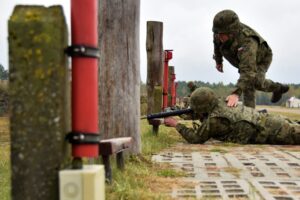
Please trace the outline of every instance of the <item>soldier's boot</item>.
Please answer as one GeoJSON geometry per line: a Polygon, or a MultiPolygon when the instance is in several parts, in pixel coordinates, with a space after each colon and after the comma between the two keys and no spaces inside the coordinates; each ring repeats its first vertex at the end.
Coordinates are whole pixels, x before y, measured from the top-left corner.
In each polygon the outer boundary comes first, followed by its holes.
{"type": "Polygon", "coordinates": [[[295,125],[293,128],[292,137],[294,141],[294,143],[295,145],[299,145],[300,143],[300,125],[295,125]]]}
{"type": "Polygon", "coordinates": [[[286,93],[289,89],[289,86],[287,85],[282,85],[282,84],[277,88],[279,89],[276,89],[273,93],[271,100],[272,103],[276,103],[277,102],[281,99],[282,95],[282,94],[286,93]]]}

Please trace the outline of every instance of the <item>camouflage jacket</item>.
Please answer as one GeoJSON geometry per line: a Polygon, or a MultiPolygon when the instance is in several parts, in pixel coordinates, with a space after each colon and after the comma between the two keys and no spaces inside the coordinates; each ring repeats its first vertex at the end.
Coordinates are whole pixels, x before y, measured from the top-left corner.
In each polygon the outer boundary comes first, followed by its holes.
{"type": "Polygon", "coordinates": [[[240,26],[240,31],[233,38],[223,44],[214,36],[214,58],[217,64],[221,64],[223,61],[223,57],[231,63],[234,67],[238,68],[240,75],[237,85],[238,89],[240,90],[239,94],[246,89],[248,85],[253,85],[254,78],[257,71],[257,67],[262,68],[266,68],[261,70],[266,72],[272,59],[272,51],[265,40],[260,36],[257,32],[246,25],[241,23],[240,26]]]}
{"type": "MultiPolygon", "coordinates": [[[[219,99],[219,103],[202,123],[198,128],[187,128],[185,125],[178,123],[176,127],[177,131],[190,143],[203,143],[211,138],[227,142],[231,142],[245,144],[249,143],[254,144],[262,144],[266,143],[273,144],[291,144],[300,143],[300,139],[296,142],[292,135],[293,131],[295,132],[295,128],[300,131],[299,125],[290,121],[285,118],[265,113],[259,113],[252,108],[241,105],[234,108],[229,108],[224,100],[219,99]]],[[[298,134],[300,137],[300,132],[298,134]]]]}

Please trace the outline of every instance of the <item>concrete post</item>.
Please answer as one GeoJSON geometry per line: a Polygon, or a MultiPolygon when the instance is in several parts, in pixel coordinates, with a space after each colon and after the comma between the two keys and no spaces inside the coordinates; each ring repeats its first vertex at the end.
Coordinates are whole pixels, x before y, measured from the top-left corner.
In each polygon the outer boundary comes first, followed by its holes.
{"type": "Polygon", "coordinates": [[[66,56],[64,54],[64,49],[67,45],[67,28],[62,8],[59,6],[55,6],[47,8],[42,6],[16,6],[12,15],[9,20],[9,51],[10,61],[9,65],[10,77],[11,123],[11,152],[12,186],[12,200],[27,200],[38,199],[49,200],[58,199],[58,171],[63,167],[66,162],[67,154],[67,144],[65,141],[65,135],[70,129],[70,121],[69,84],[67,62],[66,56]]]}

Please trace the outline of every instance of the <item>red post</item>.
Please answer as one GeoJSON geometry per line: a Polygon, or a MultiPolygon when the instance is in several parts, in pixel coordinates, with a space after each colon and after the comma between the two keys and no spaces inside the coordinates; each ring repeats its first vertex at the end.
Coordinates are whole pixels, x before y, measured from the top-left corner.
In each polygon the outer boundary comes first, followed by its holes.
{"type": "Polygon", "coordinates": [[[163,87],[163,106],[162,110],[165,110],[168,106],[168,81],[169,69],[168,71],[169,64],[169,60],[171,60],[173,55],[172,52],[174,50],[164,50],[164,70],[163,87]]]}
{"type": "Polygon", "coordinates": [[[176,74],[174,73],[172,74],[171,75],[171,105],[172,107],[175,106],[176,102],[176,83],[175,85],[176,74]]]}
{"type": "MultiPolygon", "coordinates": [[[[78,132],[95,134],[99,134],[98,121],[98,59],[91,57],[72,57],[72,132],[78,132]]],[[[97,29],[98,21],[98,7],[97,0],[71,0],[71,23],[72,45],[81,45],[98,48],[98,33],[97,29]]],[[[98,148],[98,144],[72,144],[72,153],[73,157],[96,157],[99,155],[98,148]]]]}

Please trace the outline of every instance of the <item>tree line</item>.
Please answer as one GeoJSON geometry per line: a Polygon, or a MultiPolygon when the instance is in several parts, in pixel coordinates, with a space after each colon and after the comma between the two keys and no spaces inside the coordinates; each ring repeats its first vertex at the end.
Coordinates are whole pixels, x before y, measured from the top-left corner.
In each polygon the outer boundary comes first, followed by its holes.
{"type": "MultiPolygon", "coordinates": [[[[295,97],[300,99],[300,84],[289,84],[290,88],[288,92],[287,93],[283,95],[282,99],[278,102],[274,104],[270,101],[272,94],[273,93],[269,93],[258,91],[256,93],[256,104],[259,105],[277,105],[284,106],[286,102],[289,98],[294,96],[295,97]]],[[[227,84],[225,84],[221,82],[217,83],[213,83],[198,81],[193,81],[196,86],[199,87],[208,87],[214,90],[218,96],[222,97],[226,97],[233,92],[235,88],[235,84],[231,83],[227,84]]],[[[178,81],[177,92],[177,96],[178,98],[182,98],[187,96],[191,93],[187,85],[188,81],[178,81]]],[[[141,95],[142,97],[146,97],[147,93],[146,84],[142,82],[141,83],[141,95]]]]}

